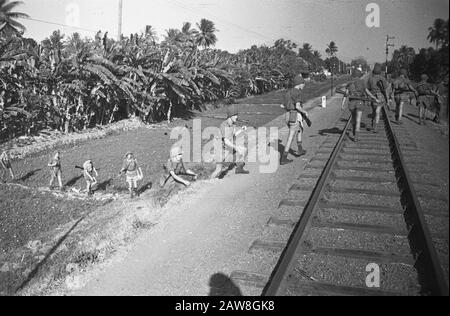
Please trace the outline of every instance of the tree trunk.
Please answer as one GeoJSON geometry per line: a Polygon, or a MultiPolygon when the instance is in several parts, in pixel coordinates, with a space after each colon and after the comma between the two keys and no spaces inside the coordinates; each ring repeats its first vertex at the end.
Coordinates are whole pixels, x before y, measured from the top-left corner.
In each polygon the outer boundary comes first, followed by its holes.
{"type": "Polygon", "coordinates": [[[167,120],[169,124],[171,122],[172,108],[172,103],[173,102],[169,101],[169,107],[167,113],[167,120]]]}

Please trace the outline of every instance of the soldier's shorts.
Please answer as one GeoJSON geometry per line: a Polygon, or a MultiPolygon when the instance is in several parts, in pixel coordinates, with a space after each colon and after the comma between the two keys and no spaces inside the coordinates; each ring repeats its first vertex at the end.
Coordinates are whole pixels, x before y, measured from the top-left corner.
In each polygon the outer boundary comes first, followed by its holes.
{"type": "Polygon", "coordinates": [[[290,122],[290,120],[289,113],[286,113],[285,120],[290,132],[291,133],[299,131],[303,132],[304,128],[303,127],[303,121],[299,121],[302,120],[300,113],[299,115],[298,113],[298,120],[295,122],[290,122]]]}
{"type": "Polygon", "coordinates": [[[380,103],[372,102],[371,103],[372,109],[375,110],[379,107],[386,105],[385,99],[382,93],[375,93],[374,95],[377,99],[381,101],[380,103]]]}
{"type": "Polygon", "coordinates": [[[365,106],[365,102],[361,100],[349,100],[348,107],[350,111],[363,111],[365,106]]]}
{"type": "Polygon", "coordinates": [[[423,107],[427,109],[431,109],[432,106],[434,102],[434,96],[419,96],[418,99],[418,105],[419,107],[423,107]]]}
{"type": "Polygon", "coordinates": [[[410,102],[410,95],[406,93],[401,93],[403,94],[396,94],[394,97],[396,103],[398,106],[402,102],[407,103],[405,102],[410,102]]]}

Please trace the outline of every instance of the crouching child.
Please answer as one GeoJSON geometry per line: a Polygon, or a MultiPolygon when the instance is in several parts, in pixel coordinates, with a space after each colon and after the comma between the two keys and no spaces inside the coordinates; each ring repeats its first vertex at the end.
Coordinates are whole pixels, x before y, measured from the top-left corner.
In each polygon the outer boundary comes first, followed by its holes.
{"type": "Polygon", "coordinates": [[[126,173],[126,182],[128,183],[128,187],[130,194],[131,199],[135,196],[139,195],[137,189],[138,185],[138,181],[142,180],[143,176],[141,168],[139,167],[136,159],[133,153],[129,152],[125,155],[125,160],[124,160],[120,174],[126,173]]]}
{"type": "Polygon", "coordinates": [[[194,181],[197,180],[198,176],[196,173],[188,169],[186,169],[182,158],[183,154],[181,147],[175,146],[170,150],[170,157],[167,162],[164,166],[164,173],[161,177],[160,182],[160,187],[165,187],[169,183],[180,183],[187,187],[192,183],[186,180],[181,177],[183,175],[192,176],[194,181]]]}

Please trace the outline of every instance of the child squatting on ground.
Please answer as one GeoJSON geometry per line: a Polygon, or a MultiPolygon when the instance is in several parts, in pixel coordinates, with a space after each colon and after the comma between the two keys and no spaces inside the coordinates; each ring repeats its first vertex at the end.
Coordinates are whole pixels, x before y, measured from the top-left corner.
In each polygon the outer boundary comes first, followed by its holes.
{"type": "Polygon", "coordinates": [[[53,184],[56,178],[58,182],[61,192],[63,189],[62,178],[61,159],[61,155],[59,151],[57,151],[52,158],[51,158],[49,164],[48,162],[48,167],[50,167],[51,175],[51,179],[49,185],[49,187],[50,191],[53,187],[53,184]]]}
{"type": "Polygon", "coordinates": [[[98,177],[98,173],[93,164],[92,160],[87,160],[83,165],[83,176],[86,182],[86,191],[88,196],[92,195],[93,191],[92,190],[93,186],[97,184],[97,180],[96,177],[98,177]]]}
{"type": "Polygon", "coordinates": [[[181,176],[182,175],[192,176],[194,181],[197,180],[198,175],[194,172],[188,169],[186,169],[182,158],[183,154],[182,148],[176,145],[171,148],[170,157],[167,162],[164,166],[164,173],[161,177],[160,182],[160,186],[163,187],[170,183],[175,183],[173,182],[184,184],[182,185],[189,186],[191,183],[188,181],[183,179],[181,176]]]}
{"type": "Polygon", "coordinates": [[[143,176],[141,168],[139,167],[136,159],[133,153],[127,152],[125,156],[123,163],[122,168],[119,174],[120,175],[124,173],[126,174],[126,182],[128,183],[128,187],[130,194],[131,199],[136,195],[138,195],[137,186],[138,188],[138,181],[142,180],[143,176]]]}
{"type": "Polygon", "coordinates": [[[4,182],[5,182],[5,174],[8,170],[12,180],[16,179],[15,178],[14,173],[12,168],[10,159],[9,154],[7,151],[3,151],[1,155],[0,156],[0,163],[2,167],[2,174],[1,181],[4,182]]]}

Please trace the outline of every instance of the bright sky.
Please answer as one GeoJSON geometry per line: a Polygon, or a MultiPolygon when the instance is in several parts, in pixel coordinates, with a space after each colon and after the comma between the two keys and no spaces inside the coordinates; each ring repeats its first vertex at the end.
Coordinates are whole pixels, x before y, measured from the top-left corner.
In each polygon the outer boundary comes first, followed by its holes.
{"type": "MultiPolygon", "coordinates": [[[[218,40],[216,47],[233,52],[250,47],[251,45],[272,44],[278,38],[289,39],[299,44],[307,42],[324,54],[326,44],[333,40],[339,48],[338,57],[347,61],[356,56],[364,56],[371,62],[385,60],[385,38],[388,34],[397,38],[392,41],[397,47],[405,44],[416,49],[431,46],[426,38],[428,29],[436,18],[449,19],[449,0],[274,0],[123,0],[123,33],[127,35],[144,30],[145,25],[153,25],[161,39],[168,28],[181,28],[183,22],[188,21],[194,24],[202,18],[210,19],[216,24],[218,40]],[[380,28],[370,28],[366,26],[366,5],[375,2],[380,8],[380,28]]],[[[36,21],[24,20],[24,24],[27,28],[26,36],[41,40],[48,36],[54,29],[61,29],[67,36],[75,31],[87,36],[94,36],[97,30],[108,31],[111,37],[117,37],[118,6],[119,0],[24,0],[25,4],[19,7],[19,11],[29,14],[32,19],[71,25],[78,24],[79,29],[54,25],[36,21]],[[79,13],[78,23],[76,16],[77,9],[79,13]]]]}

